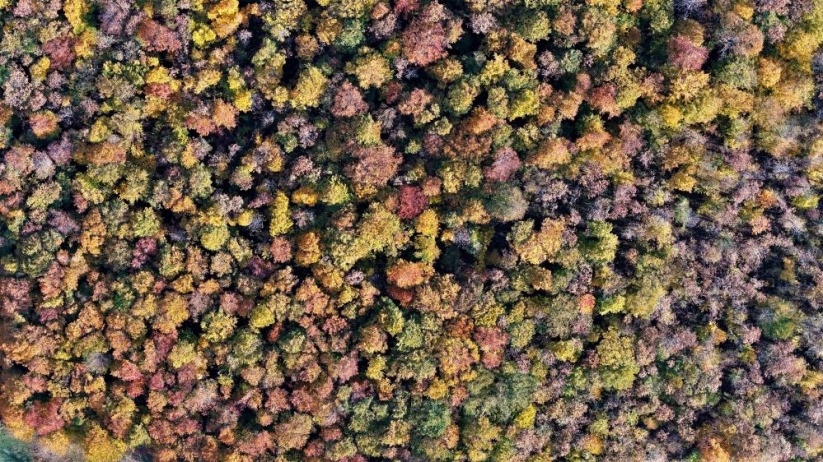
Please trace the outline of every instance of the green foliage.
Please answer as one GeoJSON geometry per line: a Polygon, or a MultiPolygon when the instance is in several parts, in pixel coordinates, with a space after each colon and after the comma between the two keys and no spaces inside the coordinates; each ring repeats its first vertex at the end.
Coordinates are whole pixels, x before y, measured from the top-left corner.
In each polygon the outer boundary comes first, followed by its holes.
{"type": "Polygon", "coordinates": [[[597,353],[599,358],[600,376],[606,389],[621,391],[631,388],[640,368],[635,361],[635,349],[634,340],[630,337],[620,335],[613,327],[612,328],[605,332],[597,346],[597,353]]]}
{"type": "Polygon", "coordinates": [[[0,460],[11,462],[30,462],[34,460],[32,454],[31,447],[27,444],[14,438],[6,432],[5,428],[0,425],[0,460]]]}
{"type": "Polygon", "coordinates": [[[434,438],[442,436],[445,431],[447,426],[451,423],[451,410],[447,404],[442,402],[425,399],[412,404],[409,412],[412,419],[411,423],[416,432],[423,437],[434,438]]]}
{"type": "Polygon", "coordinates": [[[582,247],[583,254],[586,258],[595,263],[606,264],[612,262],[615,258],[619,241],[617,236],[612,233],[613,226],[609,223],[600,221],[596,221],[589,224],[588,228],[583,240],[582,247]]]}
{"type": "Polygon", "coordinates": [[[523,218],[528,207],[528,203],[524,197],[522,192],[518,187],[511,185],[502,185],[486,200],[486,209],[491,216],[503,222],[517,221],[523,218]]]}

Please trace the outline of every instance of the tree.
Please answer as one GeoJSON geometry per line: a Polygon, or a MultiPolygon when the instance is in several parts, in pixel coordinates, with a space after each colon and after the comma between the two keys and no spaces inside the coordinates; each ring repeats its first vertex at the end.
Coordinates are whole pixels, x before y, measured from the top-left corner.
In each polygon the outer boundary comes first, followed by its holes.
{"type": "Polygon", "coordinates": [[[620,335],[615,328],[611,328],[603,333],[600,341],[597,346],[597,351],[600,367],[599,371],[605,388],[618,391],[626,390],[632,387],[635,377],[640,369],[635,360],[635,344],[632,338],[620,335]]]}
{"type": "Polygon", "coordinates": [[[396,173],[399,166],[402,161],[402,157],[396,155],[394,149],[388,146],[381,145],[379,146],[358,149],[354,152],[354,156],[357,162],[349,165],[346,169],[347,176],[355,182],[368,185],[381,186],[388,182],[396,173]]]}
{"type": "Polygon", "coordinates": [[[403,33],[403,55],[411,62],[416,65],[425,66],[445,56],[448,39],[445,28],[442,23],[443,7],[437,3],[432,3],[424,9],[423,13],[410,24],[403,33]]]}
{"type": "Polygon", "coordinates": [[[419,435],[429,438],[437,438],[443,435],[447,426],[451,424],[451,410],[445,403],[427,399],[423,399],[412,403],[409,416],[413,416],[412,426],[419,435]]]}
{"type": "Polygon", "coordinates": [[[524,197],[522,191],[514,185],[504,184],[495,190],[486,201],[485,205],[488,213],[495,219],[505,222],[516,221],[523,218],[528,207],[528,203],[524,197]]]}
{"type": "Polygon", "coordinates": [[[348,81],[344,81],[335,95],[334,99],[334,103],[331,109],[332,114],[339,118],[352,117],[363,113],[369,108],[363,99],[362,95],[358,89],[348,81]]]}
{"type": "Polygon", "coordinates": [[[166,52],[176,52],[181,49],[182,44],[177,36],[172,30],[156,21],[149,19],[145,19],[138,24],[137,32],[137,36],[143,43],[147,50],[151,51],[166,52]]]}
{"type": "Polygon", "coordinates": [[[669,61],[675,66],[686,71],[697,71],[702,67],[708,57],[708,50],[701,46],[696,45],[687,37],[679,35],[670,39],[668,46],[669,61]]]}

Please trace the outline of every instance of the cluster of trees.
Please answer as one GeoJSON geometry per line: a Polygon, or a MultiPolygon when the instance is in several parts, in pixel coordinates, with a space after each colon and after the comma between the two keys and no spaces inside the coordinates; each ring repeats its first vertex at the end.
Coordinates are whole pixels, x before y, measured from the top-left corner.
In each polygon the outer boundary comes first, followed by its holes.
{"type": "Polygon", "coordinates": [[[766,0],[0,0],[0,422],[12,436],[37,443],[37,452],[59,458],[80,452],[91,462],[147,457],[157,461],[369,460],[570,461],[602,460],[783,461],[823,458],[823,224],[819,202],[823,184],[823,1],[766,0]]]}

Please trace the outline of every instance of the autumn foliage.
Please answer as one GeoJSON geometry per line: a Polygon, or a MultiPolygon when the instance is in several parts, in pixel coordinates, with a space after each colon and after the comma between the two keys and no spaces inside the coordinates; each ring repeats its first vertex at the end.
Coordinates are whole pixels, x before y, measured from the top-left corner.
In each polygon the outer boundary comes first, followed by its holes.
{"type": "Polygon", "coordinates": [[[823,459],[823,223],[823,1],[808,0],[0,0],[0,462],[11,461],[462,461],[810,461],[823,459]]]}

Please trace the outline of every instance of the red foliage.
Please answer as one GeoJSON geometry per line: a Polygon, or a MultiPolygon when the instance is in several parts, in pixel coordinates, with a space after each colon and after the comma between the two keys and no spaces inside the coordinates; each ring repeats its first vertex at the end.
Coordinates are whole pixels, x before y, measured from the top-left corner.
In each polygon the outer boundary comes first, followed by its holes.
{"type": "Polygon", "coordinates": [[[406,115],[419,115],[425,110],[425,106],[431,103],[433,99],[432,95],[427,91],[418,88],[412,91],[398,106],[399,113],[406,115]]]}
{"type": "Polygon", "coordinates": [[[509,180],[512,176],[521,167],[521,162],[516,152],[511,148],[506,147],[497,151],[496,158],[492,165],[484,169],[484,174],[485,178],[491,181],[504,182],[509,180]]]}
{"type": "Polygon", "coordinates": [[[193,114],[188,115],[185,121],[187,127],[195,131],[202,136],[208,136],[217,129],[217,125],[211,117],[210,115],[193,114]]]}
{"type": "Polygon", "coordinates": [[[80,228],[78,223],[67,213],[61,210],[52,211],[48,223],[64,236],[79,231],[80,228]]]}
{"type": "Polygon", "coordinates": [[[322,330],[330,336],[334,336],[346,328],[348,325],[347,321],[343,318],[339,316],[333,316],[326,319],[323,325],[322,330]]]}
{"type": "Polygon", "coordinates": [[[142,374],[138,368],[135,364],[129,361],[123,361],[121,364],[112,374],[115,377],[117,377],[124,381],[128,382],[135,381],[139,380],[143,378],[142,374]]]}
{"type": "Polygon", "coordinates": [[[430,4],[421,16],[414,20],[404,32],[402,37],[403,45],[403,55],[411,62],[421,66],[425,66],[447,55],[446,48],[448,44],[446,30],[441,23],[434,4],[430,4]]]}
{"type": "Polygon", "coordinates": [[[670,40],[668,45],[669,61],[674,65],[685,70],[699,70],[707,59],[708,55],[708,51],[703,47],[695,45],[687,38],[683,36],[677,36],[670,40]]]}
{"type": "Polygon", "coordinates": [[[333,105],[331,109],[332,114],[337,117],[352,117],[356,115],[361,114],[368,110],[368,106],[363,99],[362,95],[358,89],[348,81],[345,81],[338,90],[335,96],[333,105]]]}
{"type": "Polygon", "coordinates": [[[59,316],[59,312],[53,308],[47,308],[45,309],[40,309],[37,311],[39,319],[41,323],[46,323],[52,321],[57,320],[59,316]]]}
{"type": "Polygon", "coordinates": [[[347,356],[342,357],[335,366],[335,377],[342,383],[346,382],[358,373],[358,356],[356,352],[353,352],[347,356]]]}
{"type": "Polygon", "coordinates": [[[166,421],[157,419],[152,421],[148,426],[148,433],[154,440],[163,444],[170,444],[174,442],[175,438],[173,425],[166,421]]]}
{"type": "Polygon", "coordinates": [[[317,403],[316,399],[310,393],[306,388],[300,388],[295,390],[291,394],[290,399],[293,409],[299,412],[309,413],[314,409],[317,403]]]}
{"type": "MultiPolygon", "coordinates": [[[[6,166],[6,176],[13,175],[19,177],[24,177],[31,173],[34,169],[33,155],[35,151],[31,146],[16,146],[7,151],[3,162],[6,166]]],[[[0,194],[6,194],[19,188],[15,184],[10,191],[0,185],[0,194]]]]}
{"type": "Polygon", "coordinates": [[[624,155],[633,156],[640,152],[644,146],[643,133],[643,128],[630,122],[624,122],[620,128],[620,139],[622,143],[622,148],[624,155]]]}
{"type": "Polygon", "coordinates": [[[481,327],[476,329],[474,335],[474,339],[480,348],[482,355],[481,360],[486,367],[491,368],[495,368],[499,366],[501,362],[505,347],[508,343],[509,335],[497,327],[486,328],[488,327],[481,327]]]}
{"type": "Polygon", "coordinates": [[[35,10],[34,6],[31,0],[21,0],[17,2],[13,11],[13,14],[18,17],[29,17],[35,10]]]}
{"type": "Polygon", "coordinates": [[[151,390],[161,390],[165,387],[165,383],[162,372],[158,372],[151,376],[148,385],[151,390]]]}
{"type": "Polygon", "coordinates": [[[22,377],[21,381],[30,392],[35,393],[42,393],[47,391],[47,382],[45,377],[29,373],[22,377]]]}
{"type": "Polygon", "coordinates": [[[428,204],[428,199],[423,193],[422,189],[416,186],[404,185],[400,187],[398,215],[401,219],[410,219],[414,218],[424,211],[428,204]]]}
{"type": "Polygon", "coordinates": [[[602,113],[607,114],[611,117],[617,115],[620,111],[616,101],[616,85],[609,83],[595,88],[590,91],[588,99],[589,103],[596,109],[602,113]]]}
{"type": "Polygon", "coordinates": [[[182,45],[176,33],[167,27],[151,19],[146,19],[141,22],[137,29],[137,36],[143,42],[146,49],[150,51],[164,51],[175,52],[181,49],[182,45]]]}
{"type": "Polygon", "coordinates": [[[168,84],[160,83],[152,83],[144,86],[144,91],[146,95],[154,97],[161,99],[167,99],[172,93],[171,89],[168,84]]]}
{"type": "Polygon", "coordinates": [[[54,134],[58,127],[58,120],[53,115],[47,114],[32,114],[29,119],[29,123],[34,134],[39,138],[44,138],[54,134]]]}
{"type": "Polygon", "coordinates": [[[71,160],[72,152],[72,146],[68,139],[64,138],[50,144],[47,149],[48,156],[58,165],[62,165],[67,163],[71,160]]]}
{"type": "Polygon", "coordinates": [[[240,442],[239,447],[240,452],[253,456],[261,457],[269,448],[273,447],[273,440],[270,432],[262,431],[254,434],[249,438],[240,442]]]}
{"type": "Polygon", "coordinates": [[[288,397],[288,391],[278,388],[278,389],[267,391],[267,399],[265,403],[265,408],[272,412],[282,412],[290,409],[291,408],[288,397]]]}
{"type": "Polygon", "coordinates": [[[323,455],[325,451],[325,446],[322,441],[314,440],[309,442],[303,451],[303,455],[308,458],[316,459],[323,455]]]}
{"type": "Polygon", "coordinates": [[[358,159],[357,163],[348,166],[346,170],[347,175],[355,182],[364,184],[380,186],[385,184],[395,175],[402,160],[402,156],[396,155],[394,148],[387,146],[375,146],[377,147],[361,148],[354,152],[354,157],[358,159]]]}
{"type": "Polygon", "coordinates": [[[394,11],[396,14],[400,14],[407,13],[415,11],[419,8],[419,0],[397,0],[395,4],[394,11]]]}
{"type": "Polygon", "coordinates": [[[4,278],[0,280],[0,314],[6,316],[10,316],[14,313],[24,311],[32,307],[31,290],[31,284],[29,281],[9,278],[4,278]]]}
{"type": "Polygon", "coordinates": [[[291,244],[287,238],[283,237],[278,237],[273,239],[270,246],[270,250],[273,260],[278,263],[285,263],[292,259],[292,253],[291,244]]]}
{"type": "Polygon", "coordinates": [[[27,425],[34,429],[38,435],[46,435],[59,430],[64,427],[64,422],[59,413],[59,409],[62,401],[54,399],[47,402],[34,402],[25,414],[24,419],[27,425]]]}
{"type": "Polygon", "coordinates": [[[387,288],[388,295],[398,302],[404,306],[410,304],[414,297],[414,291],[410,289],[405,289],[397,287],[392,285],[387,288]]]}
{"type": "Polygon", "coordinates": [[[383,91],[384,97],[387,104],[394,104],[400,96],[402,92],[402,85],[395,81],[393,81],[386,85],[383,91]]]}
{"type": "Polygon", "coordinates": [[[74,39],[70,37],[58,37],[46,42],[43,46],[43,50],[48,56],[50,60],[50,67],[60,70],[69,68],[75,58],[74,45],[74,39]]]}
{"type": "Polygon", "coordinates": [[[40,290],[42,295],[47,298],[52,298],[58,296],[62,291],[62,279],[64,275],[64,272],[62,268],[57,262],[53,262],[46,273],[39,279],[40,290]]]}
{"type": "Polygon", "coordinates": [[[250,260],[248,264],[248,268],[253,276],[260,279],[263,279],[269,276],[274,270],[274,265],[271,263],[264,260],[259,256],[255,255],[250,260]]]}
{"type": "Polygon", "coordinates": [[[132,254],[133,258],[130,266],[134,269],[140,268],[145,264],[149,257],[155,254],[157,250],[157,243],[154,239],[148,238],[141,238],[136,244],[132,254]]]}
{"type": "Polygon", "coordinates": [[[158,360],[164,360],[175,344],[177,340],[176,335],[168,335],[156,332],[153,337],[154,342],[158,360]]]}

